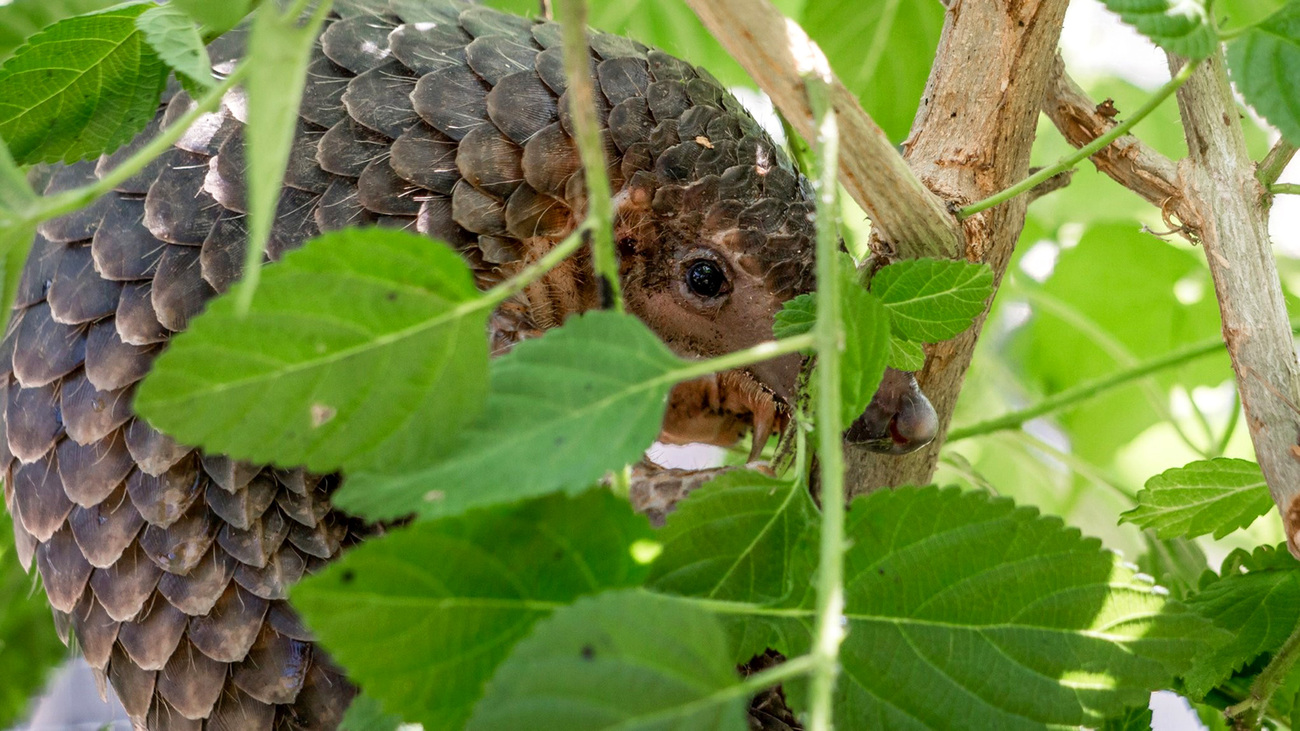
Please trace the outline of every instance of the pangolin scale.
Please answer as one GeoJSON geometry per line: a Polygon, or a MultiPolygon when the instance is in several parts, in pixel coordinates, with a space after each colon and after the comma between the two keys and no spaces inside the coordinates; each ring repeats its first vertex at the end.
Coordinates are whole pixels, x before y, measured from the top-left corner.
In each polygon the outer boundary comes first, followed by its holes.
{"type": "MultiPolygon", "coordinates": [[[[288,587],[367,535],[367,526],[329,507],[338,478],[242,463],[177,444],[132,414],[132,392],[168,339],[239,277],[245,249],[244,98],[236,90],[152,165],[89,208],[40,226],[0,352],[5,439],[0,439],[0,464],[21,562],[39,569],[62,638],[74,637],[100,679],[112,684],[136,726],[157,729],[334,728],[356,692],[304,628],[287,602],[288,587]]],[[[320,232],[358,224],[402,228],[448,242],[462,253],[484,288],[509,276],[541,255],[581,219],[585,194],[565,99],[559,26],[449,0],[338,1],[313,52],[289,166],[267,254],[272,261],[320,232]]],[[[708,73],[623,37],[594,33],[591,63],[610,176],[620,204],[620,242],[713,236],[737,255],[733,262],[783,299],[812,288],[812,206],[807,183],[740,105],[708,73]]],[[[587,262],[580,255],[497,311],[491,336],[498,349],[599,303],[587,262]]],[[[59,193],[100,177],[192,106],[192,99],[172,83],[149,130],[114,154],[53,170],[45,193],[59,193]]],[[[229,73],[244,38],[237,30],[210,48],[216,70],[229,73]]],[[[650,267],[624,272],[645,290],[669,275],[650,267]]],[[[680,350],[710,351],[717,344],[672,342],[680,350]]],[[[765,340],[771,312],[752,325],[765,340]]]]}

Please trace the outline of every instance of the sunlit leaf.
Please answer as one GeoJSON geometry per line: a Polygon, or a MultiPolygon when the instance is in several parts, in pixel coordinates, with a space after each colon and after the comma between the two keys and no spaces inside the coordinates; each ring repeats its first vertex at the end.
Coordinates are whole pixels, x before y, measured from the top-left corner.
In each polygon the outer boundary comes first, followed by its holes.
{"type": "Polygon", "coordinates": [[[1247,101],[1294,145],[1300,145],[1300,89],[1295,80],[1295,70],[1300,67],[1300,1],[1293,0],[1278,11],[1229,42],[1227,60],[1234,82],[1247,101]]]}
{"type": "Polygon", "coordinates": [[[1206,0],[1103,0],[1104,4],[1157,45],[1166,50],[1186,57],[1198,59],[1209,55],[1217,41],[1216,33],[1209,18],[1206,0]]]}
{"type": "Polygon", "coordinates": [[[1256,519],[1274,506],[1258,464],[1244,460],[1222,458],[1191,463],[1184,467],[1169,470],[1148,480],[1145,487],[1138,495],[1138,506],[1122,515],[1121,520],[1154,529],[1160,538],[1201,536],[1212,533],[1214,538],[1221,538],[1235,530],[1249,526],[1256,519]]]}
{"type": "Polygon", "coordinates": [[[888,366],[898,370],[915,372],[923,369],[925,362],[925,353],[922,344],[891,336],[890,343],[890,350],[888,366]]]}
{"type": "Polygon", "coordinates": [[[145,34],[145,38],[164,63],[177,73],[192,95],[198,94],[215,85],[211,70],[211,62],[202,38],[190,17],[176,6],[170,4],[151,8],[136,19],[137,27],[145,34]]]}
{"type": "Polygon", "coordinates": [[[986,265],[960,261],[929,259],[915,259],[896,262],[879,270],[871,279],[871,292],[879,298],[889,312],[893,330],[896,335],[917,342],[938,342],[952,337],[966,330],[983,310],[992,290],[992,270],[986,265]]]}
{"type": "MultiPolygon", "coordinates": [[[[13,0],[6,4],[0,4],[0,62],[6,60],[11,53],[39,31],[60,20],[85,13],[94,12],[119,4],[118,0],[13,0]]],[[[207,2],[210,0],[189,0],[195,2],[207,2]]]]}
{"type": "Polygon", "coordinates": [[[782,309],[778,311],[774,319],[773,334],[775,338],[785,338],[808,333],[812,331],[816,318],[816,302],[815,295],[811,293],[805,293],[797,296],[785,302],[782,309]]]}

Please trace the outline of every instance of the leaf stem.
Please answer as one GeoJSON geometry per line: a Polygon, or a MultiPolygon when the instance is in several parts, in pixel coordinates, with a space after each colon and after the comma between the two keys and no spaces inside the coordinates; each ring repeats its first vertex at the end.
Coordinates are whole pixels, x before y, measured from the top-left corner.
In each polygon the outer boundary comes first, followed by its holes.
{"type": "Polygon", "coordinates": [[[1007,201],[1033,188],[1044,181],[1062,172],[1071,169],[1084,160],[1106,147],[1112,142],[1125,134],[1135,125],[1148,115],[1190,78],[1196,66],[1196,62],[1188,61],[1173,78],[1159,89],[1131,116],[1091,142],[1050,166],[1044,168],[1014,185],[987,198],[960,209],[959,218],[964,219],[1007,201]]]}
{"type": "Polygon", "coordinates": [[[1264,186],[1271,186],[1275,183],[1296,153],[1298,148],[1284,137],[1279,139],[1257,166],[1256,177],[1264,186]]]}
{"type": "Polygon", "coordinates": [[[759,692],[775,686],[789,679],[807,674],[816,667],[816,659],[811,653],[794,658],[788,659],[780,664],[749,676],[734,688],[734,695],[742,694],[751,696],[759,692]]]}
{"type": "Polygon", "coordinates": [[[844,593],[843,582],[845,538],[844,458],[840,440],[826,435],[839,435],[843,429],[841,410],[841,350],[844,337],[840,307],[836,223],[838,152],[839,143],[836,116],[830,104],[829,70],[822,76],[812,73],[805,75],[805,85],[816,128],[817,316],[813,332],[818,360],[815,417],[822,437],[817,447],[820,464],[821,533],[816,600],[817,631],[812,653],[817,662],[811,678],[809,731],[831,731],[833,724],[833,692],[839,668],[839,650],[844,637],[844,593]]]}
{"type": "Polygon", "coordinates": [[[599,123],[596,116],[596,106],[590,70],[591,60],[586,32],[587,12],[585,0],[556,0],[556,8],[560,13],[563,37],[564,70],[568,85],[567,95],[574,126],[575,138],[583,164],[587,201],[586,220],[591,223],[593,268],[603,284],[601,304],[620,312],[624,311],[617,252],[613,240],[613,207],[610,186],[599,123]]]}
{"type": "Polygon", "coordinates": [[[511,278],[490,289],[472,303],[476,309],[484,307],[493,308],[525,289],[533,282],[545,274],[573,253],[585,243],[587,233],[591,227],[590,220],[584,220],[574,231],[539,259],[511,278]]]}
{"type": "Polygon", "coordinates": [[[226,93],[243,80],[252,68],[245,62],[239,64],[224,81],[207,92],[189,111],[163,130],[143,147],[94,183],[41,199],[24,219],[27,224],[35,224],[73,212],[90,204],[140,172],[158,157],[172,147],[196,120],[216,108],[226,93]]]}
{"type": "Polygon", "coordinates": [[[1300,184],[1289,184],[1285,183],[1281,184],[1276,183],[1268,186],[1269,192],[1275,194],[1287,194],[1300,195],[1300,184]]]}
{"type": "Polygon", "coordinates": [[[1245,728],[1256,729],[1260,727],[1263,715],[1267,710],[1272,697],[1286,678],[1291,669],[1300,658],[1300,624],[1298,624],[1251,686],[1249,696],[1241,702],[1226,709],[1224,715],[1237,720],[1236,728],[1245,728]]]}
{"type": "Polygon", "coordinates": [[[745,349],[710,359],[689,362],[684,366],[674,370],[663,376],[663,380],[677,382],[689,380],[713,373],[735,369],[784,355],[803,351],[812,348],[815,343],[815,334],[808,333],[778,340],[763,342],[745,349]]]}

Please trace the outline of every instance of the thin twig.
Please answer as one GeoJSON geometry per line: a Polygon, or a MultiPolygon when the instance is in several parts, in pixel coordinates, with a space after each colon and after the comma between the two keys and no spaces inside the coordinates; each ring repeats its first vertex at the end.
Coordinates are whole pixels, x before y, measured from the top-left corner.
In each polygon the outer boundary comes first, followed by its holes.
{"type": "Polygon", "coordinates": [[[1275,183],[1268,186],[1269,192],[1275,194],[1287,194],[1300,195],[1300,184],[1281,184],[1275,183]]]}
{"type": "MultiPolygon", "coordinates": [[[[881,129],[862,108],[855,95],[832,77],[828,96],[839,121],[843,151],[839,164],[839,178],[856,202],[869,214],[876,229],[901,257],[959,257],[964,251],[961,229],[943,201],[922,184],[881,129]]],[[[798,25],[781,14],[768,0],[686,0],[712,34],[750,74],[804,139],[813,139],[816,130],[803,76],[826,61],[821,51],[798,25]]]]}
{"type": "Polygon", "coordinates": [[[1241,702],[1226,709],[1225,715],[1239,722],[1233,727],[1255,729],[1260,727],[1263,715],[1267,710],[1272,697],[1286,678],[1300,656],[1300,623],[1291,634],[1252,684],[1249,696],[1241,702]]]}
{"type": "Polygon", "coordinates": [[[1091,142],[1063,158],[1053,165],[1046,167],[1016,184],[983,200],[962,208],[958,214],[964,219],[1009,200],[1020,194],[1029,190],[1055,175],[1071,168],[1107,146],[1147,116],[1190,78],[1196,66],[1195,62],[1187,62],[1173,78],[1159,89],[1131,116],[1091,142]]]}
{"type": "Polygon", "coordinates": [[[1256,168],[1256,177],[1264,186],[1270,186],[1275,183],[1297,152],[1297,146],[1290,143],[1284,136],[1273,146],[1256,168]]]}

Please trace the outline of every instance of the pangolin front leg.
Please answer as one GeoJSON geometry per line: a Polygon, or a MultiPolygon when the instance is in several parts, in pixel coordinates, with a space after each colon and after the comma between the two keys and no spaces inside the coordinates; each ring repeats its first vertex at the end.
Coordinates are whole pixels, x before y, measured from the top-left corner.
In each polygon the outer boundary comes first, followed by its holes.
{"type": "MultiPolygon", "coordinates": [[[[366,526],[330,508],[336,477],[244,464],[177,444],[132,414],[132,392],[168,339],[238,278],[245,244],[244,98],[236,92],[183,136],[174,149],[91,207],[40,227],[0,352],[5,439],[0,439],[5,503],[13,515],[19,558],[38,567],[63,638],[74,636],[100,678],[112,684],[136,725],[151,728],[333,728],[354,692],[299,622],[286,600],[288,586],[366,536],[366,526]]],[[[447,242],[462,253],[483,287],[509,277],[572,231],[586,207],[566,103],[558,26],[452,1],[340,0],[314,51],[268,256],[273,261],[319,232],[349,226],[396,226],[447,242]]],[[[807,182],[736,101],[706,72],[624,38],[593,34],[592,69],[617,212],[617,235],[628,307],[683,357],[709,357],[770,339],[772,317],[784,300],[813,287],[811,202],[807,182]]],[[[788,359],[718,376],[704,398],[689,384],[675,395],[664,438],[729,443],[751,428],[765,433],[785,419],[799,361],[788,359]]],[[[496,352],[598,304],[588,260],[579,255],[506,304],[492,320],[496,352]]],[[[190,107],[192,100],[173,83],[149,129],[121,152],[54,170],[45,192],[58,193],[99,177],[190,107]]],[[[866,429],[899,450],[926,440],[924,411],[913,398],[907,412],[884,404],[866,429]]],[[[211,48],[217,70],[228,72],[243,40],[236,31],[211,48]]]]}

